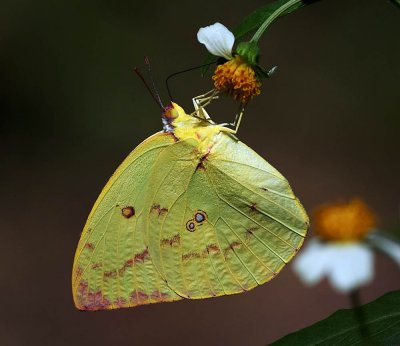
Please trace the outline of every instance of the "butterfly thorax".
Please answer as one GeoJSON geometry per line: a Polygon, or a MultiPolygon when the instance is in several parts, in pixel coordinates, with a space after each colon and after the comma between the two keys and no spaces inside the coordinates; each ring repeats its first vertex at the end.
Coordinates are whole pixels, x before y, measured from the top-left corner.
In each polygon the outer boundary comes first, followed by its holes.
{"type": "Polygon", "coordinates": [[[196,150],[200,156],[209,153],[214,145],[220,137],[224,135],[224,127],[210,122],[206,120],[186,114],[184,110],[178,104],[173,104],[174,108],[177,112],[177,117],[172,121],[173,133],[177,140],[182,141],[195,141],[196,150]]]}

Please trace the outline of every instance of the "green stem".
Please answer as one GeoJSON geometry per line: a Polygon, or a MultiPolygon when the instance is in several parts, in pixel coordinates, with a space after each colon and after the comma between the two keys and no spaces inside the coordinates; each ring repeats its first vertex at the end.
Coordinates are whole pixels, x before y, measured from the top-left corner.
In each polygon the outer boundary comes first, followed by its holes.
{"type": "Polygon", "coordinates": [[[366,322],[366,318],[365,314],[361,305],[360,295],[358,289],[354,289],[349,295],[350,300],[355,316],[355,318],[358,323],[359,330],[361,335],[363,339],[368,339],[369,335],[369,331],[366,322]]]}
{"type": "Polygon", "coordinates": [[[274,20],[278,17],[284,12],[286,11],[293,6],[298,4],[302,2],[302,0],[290,0],[287,2],[272,13],[264,22],[255,33],[250,41],[251,42],[257,43],[260,38],[264,32],[274,20]]]}

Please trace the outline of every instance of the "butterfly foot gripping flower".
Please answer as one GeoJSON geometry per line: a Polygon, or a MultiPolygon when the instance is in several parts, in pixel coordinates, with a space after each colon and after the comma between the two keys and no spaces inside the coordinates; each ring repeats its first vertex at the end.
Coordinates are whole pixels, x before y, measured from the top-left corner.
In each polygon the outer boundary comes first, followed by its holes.
{"type": "Polygon", "coordinates": [[[216,90],[226,93],[242,104],[246,104],[255,96],[259,95],[261,91],[261,79],[264,77],[269,77],[274,70],[269,71],[265,71],[258,65],[259,49],[256,43],[252,42],[243,42],[238,45],[235,52],[233,50],[234,40],[234,35],[225,26],[220,23],[217,23],[200,29],[197,35],[199,42],[205,45],[209,52],[218,57],[224,62],[218,65],[212,78],[214,81],[214,86],[216,90]]]}
{"type": "Polygon", "coordinates": [[[383,240],[379,232],[375,231],[376,219],[369,207],[361,199],[354,199],[347,203],[328,204],[320,207],[314,212],[314,227],[317,237],[311,240],[303,252],[299,254],[294,263],[294,270],[305,284],[314,285],[326,276],[334,288],[340,292],[345,293],[351,292],[372,281],[374,274],[373,268],[374,258],[371,246],[376,247],[385,252],[394,259],[400,264],[400,245],[387,239],[383,240]]]}

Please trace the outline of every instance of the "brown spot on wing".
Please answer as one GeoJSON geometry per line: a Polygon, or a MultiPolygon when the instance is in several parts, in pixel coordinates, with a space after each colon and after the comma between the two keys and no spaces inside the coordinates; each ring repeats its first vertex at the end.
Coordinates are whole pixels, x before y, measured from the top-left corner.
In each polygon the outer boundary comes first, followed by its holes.
{"type": "Polygon", "coordinates": [[[213,254],[220,253],[220,249],[218,245],[214,244],[208,244],[201,253],[195,252],[190,252],[183,254],[182,255],[182,260],[184,261],[188,261],[193,259],[197,259],[204,258],[211,254],[213,254]]]}
{"type": "Polygon", "coordinates": [[[198,210],[194,215],[194,219],[193,219],[196,223],[200,224],[204,222],[206,220],[207,216],[206,212],[202,210],[198,210]]]}
{"type": "Polygon", "coordinates": [[[150,255],[148,251],[148,248],[147,248],[140,253],[135,254],[133,258],[130,258],[124,262],[124,263],[120,268],[116,269],[114,269],[104,272],[104,277],[107,278],[112,278],[116,276],[120,276],[124,275],[126,269],[140,263],[143,263],[150,255]]]}
{"type": "Polygon", "coordinates": [[[94,250],[94,246],[95,247],[93,243],[86,243],[84,247],[86,249],[90,250],[94,250]]]}
{"type": "Polygon", "coordinates": [[[160,291],[153,291],[150,295],[150,297],[153,301],[158,302],[162,302],[167,300],[169,296],[168,294],[160,291]]]}
{"type": "Polygon", "coordinates": [[[182,254],[182,259],[183,261],[187,261],[191,259],[201,258],[202,257],[201,254],[200,254],[196,252],[188,252],[190,253],[182,254]]]}
{"type": "Polygon", "coordinates": [[[98,263],[100,262],[92,264],[91,269],[94,270],[95,270],[102,267],[102,263],[98,263]]]}
{"type": "Polygon", "coordinates": [[[78,309],[83,310],[91,310],[110,309],[111,305],[110,301],[103,295],[101,290],[94,291],[89,289],[88,285],[86,281],[81,281],[79,284],[76,299],[76,304],[78,309]]]}
{"type": "Polygon", "coordinates": [[[169,246],[179,245],[180,243],[180,234],[177,234],[172,237],[173,238],[166,239],[168,238],[162,239],[160,243],[162,247],[169,246]]]}
{"type": "Polygon", "coordinates": [[[186,229],[190,232],[194,232],[196,229],[196,225],[192,219],[190,220],[188,220],[186,224],[186,229]]]}
{"type": "Polygon", "coordinates": [[[250,227],[252,228],[247,228],[245,231],[245,236],[246,240],[250,240],[248,239],[251,238],[254,234],[254,232],[258,229],[255,227],[250,227]]]}
{"type": "Polygon", "coordinates": [[[258,205],[254,202],[252,202],[249,206],[250,210],[254,212],[258,211],[257,206],[258,205]]]}
{"type": "Polygon", "coordinates": [[[121,308],[121,307],[125,307],[127,306],[127,302],[126,299],[125,299],[121,297],[117,298],[114,302],[114,305],[117,306],[121,308]]]}
{"type": "Polygon", "coordinates": [[[105,271],[104,273],[104,277],[107,278],[112,278],[117,276],[117,272],[115,269],[110,271],[105,271]]]}
{"type": "Polygon", "coordinates": [[[231,250],[233,252],[235,249],[236,248],[240,247],[243,243],[242,243],[238,241],[235,241],[231,243],[224,249],[224,256],[226,257],[231,250]]]}
{"type": "Polygon", "coordinates": [[[88,285],[86,281],[80,281],[78,287],[78,295],[80,295],[86,293],[87,289],[88,289],[88,285]]]}
{"type": "Polygon", "coordinates": [[[134,262],[134,260],[133,259],[129,259],[125,261],[122,267],[118,269],[118,273],[120,277],[121,276],[125,273],[126,269],[133,266],[134,262]]]}
{"type": "Polygon", "coordinates": [[[144,304],[148,303],[148,301],[149,295],[146,293],[142,291],[133,291],[133,292],[131,295],[131,301],[133,304],[134,305],[144,304]]]}
{"type": "Polygon", "coordinates": [[[83,272],[83,268],[79,266],[77,268],[76,266],[75,274],[75,278],[80,278],[78,277],[82,276],[83,272]]]}
{"type": "Polygon", "coordinates": [[[160,216],[168,212],[168,208],[163,208],[158,204],[153,204],[153,205],[150,210],[150,212],[154,212],[158,213],[158,216],[160,216]]]}
{"type": "Polygon", "coordinates": [[[135,215],[135,211],[134,207],[130,206],[128,206],[123,208],[122,208],[121,212],[124,217],[128,219],[135,215]]]}
{"type": "Polygon", "coordinates": [[[143,263],[146,258],[149,257],[149,252],[147,246],[146,249],[140,253],[136,254],[134,257],[134,262],[137,263],[143,263]]]}
{"type": "Polygon", "coordinates": [[[214,244],[209,244],[206,246],[206,250],[208,254],[213,253],[219,253],[220,251],[220,249],[218,245],[214,244]]]}
{"type": "Polygon", "coordinates": [[[196,170],[205,170],[204,162],[207,160],[210,153],[211,152],[207,152],[205,155],[201,156],[197,165],[196,170]]]}

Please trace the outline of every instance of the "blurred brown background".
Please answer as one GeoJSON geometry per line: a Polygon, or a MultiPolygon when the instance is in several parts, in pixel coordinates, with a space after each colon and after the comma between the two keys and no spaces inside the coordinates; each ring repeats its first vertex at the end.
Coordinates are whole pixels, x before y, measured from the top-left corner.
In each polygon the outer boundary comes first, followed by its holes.
{"type": "MultiPolygon", "coordinates": [[[[149,55],[162,97],[167,98],[164,80],[170,73],[201,64],[206,50],[195,40],[198,28],[219,21],[232,28],[247,14],[266,2],[262,1],[229,2],[212,0],[153,2],[91,0],[39,1],[18,0],[2,2],[0,14],[1,121],[0,126],[1,177],[0,258],[2,265],[0,327],[1,344],[7,345],[263,345],[327,316],[338,309],[348,307],[348,298],[335,293],[326,282],[310,289],[304,287],[293,274],[290,265],[273,281],[245,294],[200,301],[183,301],[108,312],[80,312],[74,309],[70,291],[70,272],[76,244],[92,204],[108,178],[125,156],[141,141],[161,128],[159,111],[134,73],[133,66],[143,66],[143,55],[149,55]]],[[[249,106],[239,133],[239,138],[253,148],[284,174],[309,212],[319,203],[357,196],[364,198],[377,212],[382,228],[391,228],[399,223],[400,183],[399,140],[400,116],[399,93],[400,67],[400,10],[385,0],[324,0],[287,17],[274,24],[262,40],[262,65],[270,67],[278,65],[277,74],[265,82],[262,95],[249,106]]],[[[400,269],[383,256],[377,255],[376,281],[360,292],[365,303],[388,291],[400,288],[400,269]]],[[[202,81],[197,71],[175,78],[171,83],[175,99],[189,111],[192,97],[210,89],[209,77],[202,81]]],[[[234,114],[222,107],[214,107],[218,119],[231,120],[234,114]]]]}

